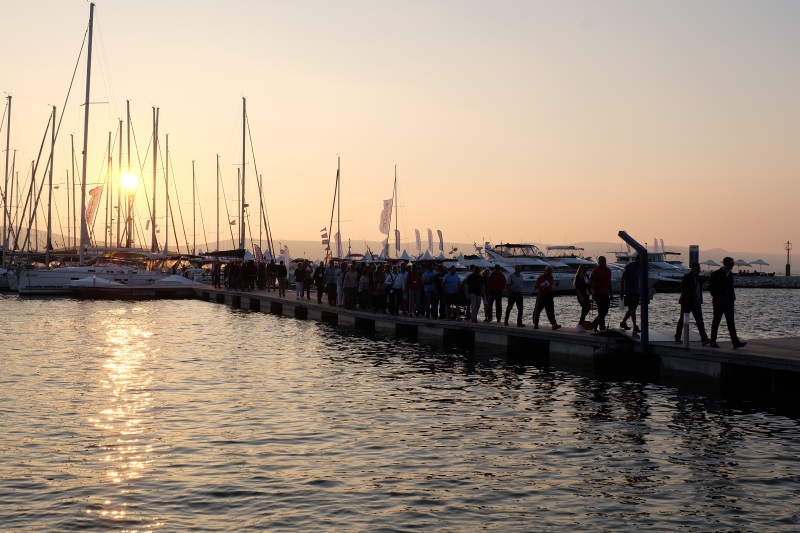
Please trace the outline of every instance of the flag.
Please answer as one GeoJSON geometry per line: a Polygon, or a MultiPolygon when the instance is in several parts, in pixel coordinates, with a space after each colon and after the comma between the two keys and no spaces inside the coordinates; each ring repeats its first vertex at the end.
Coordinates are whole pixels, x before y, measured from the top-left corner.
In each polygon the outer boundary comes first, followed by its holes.
{"type": "Polygon", "coordinates": [[[661,239],[660,242],[661,246],[661,250],[662,252],[666,252],[663,239],[661,239]]]}
{"type": "Polygon", "coordinates": [[[399,230],[395,230],[395,236],[396,244],[395,249],[396,247],[397,254],[399,257],[400,249],[400,232],[399,230]]]}
{"type": "Polygon", "coordinates": [[[321,235],[321,238],[324,239],[328,239],[328,235],[327,232],[323,232],[321,235]]]}
{"type": "Polygon", "coordinates": [[[99,208],[99,204],[102,194],[103,189],[103,185],[94,188],[89,191],[90,199],[85,215],[86,219],[87,226],[91,227],[97,210],[99,208]]]}
{"type": "Polygon", "coordinates": [[[255,258],[258,263],[260,263],[264,261],[264,257],[261,249],[259,245],[255,244],[254,243],[255,258]]]}
{"type": "Polygon", "coordinates": [[[421,254],[421,244],[420,231],[417,229],[415,229],[416,245],[418,255],[419,254],[421,254]]]}
{"type": "Polygon", "coordinates": [[[656,253],[659,251],[658,248],[658,239],[656,238],[654,238],[653,252],[657,252],[656,253]]]}
{"type": "Polygon", "coordinates": [[[231,220],[230,223],[230,225],[236,225],[236,220],[231,220]]]}
{"type": "Polygon", "coordinates": [[[380,219],[379,228],[379,232],[388,236],[390,231],[392,211],[393,207],[393,197],[392,199],[384,200],[384,204],[380,219]]]}
{"type": "Polygon", "coordinates": [[[427,230],[428,238],[428,250],[432,255],[433,251],[433,240],[432,231],[429,227],[427,230]]]}
{"type": "Polygon", "coordinates": [[[443,241],[442,232],[441,230],[437,230],[437,234],[439,239],[439,248],[440,252],[443,252],[444,247],[443,246],[443,241]]]}
{"type": "Polygon", "coordinates": [[[281,249],[282,256],[283,262],[284,260],[284,265],[289,265],[291,261],[291,259],[288,246],[284,246],[282,250],[281,249]]]}
{"type": "Polygon", "coordinates": [[[388,235],[382,242],[382,250],[380,256],[381,258],[386,259],[388,256],[388,239],[389,241],[388,235]]]}
{"type": "Polygon", "coordinates": [[[320,232],[323,233],[327,232],[327,227],[325,227],[321,229],[320,232]]]}
{"type": "Polygon", "coordinates": [[[325,238],[326,239],[322,239],[321,244],[326,246],[329,245],[329,239],[325,238]]]}

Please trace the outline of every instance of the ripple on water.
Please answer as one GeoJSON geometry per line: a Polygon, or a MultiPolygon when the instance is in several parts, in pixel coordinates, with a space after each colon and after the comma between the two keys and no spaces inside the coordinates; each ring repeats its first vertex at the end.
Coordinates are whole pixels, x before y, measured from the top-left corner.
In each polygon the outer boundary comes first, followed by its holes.
{"type": "MultiPolygon", "coordinates": [[[[36,299],[2,300],[13,307],[2,341],[6,347],[0,407],[5,429],[0,435],[0,518],[5,529],[26,531],[115,530],[215,531],[428,530],[457,531],[493,528],[504,531],[557,530],[757,530],[796,529],[798,421],[769,413],[734,410],[724,403],[655,385],[598,380],[534,367],[506,367],[501,359],[474,360],[456,351],[444,351],[408,341],[355,335],[325,325],[236,310],[199,301],[126,303],[36,299]],[[41,340],[43,312],[65,344],[41,340]]],[[[566,314],[571,303],[559,299],[559,309],[566,314]]],[[[663,322],[668,325],[675,318],[665,311],[663,322]]],[[[743,305],[741,323],[751,320],[743,305]]]]}

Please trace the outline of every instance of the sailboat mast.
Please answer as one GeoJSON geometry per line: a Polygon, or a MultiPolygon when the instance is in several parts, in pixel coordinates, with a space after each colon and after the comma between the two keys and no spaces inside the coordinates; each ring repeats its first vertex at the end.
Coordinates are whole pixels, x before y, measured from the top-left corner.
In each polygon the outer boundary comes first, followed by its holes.
{"type": "Polygon", "coordinates": [[[158,123],[158,109],[153,106],[153,187],[151,213],[151,252],[157,252],[158,248],[156,234],[155,216],[156,210],[156,191],[157,179],[156,181],[157,163],[158,135],[157,129],[158,123]]]}
{"type": "Polygon", "coordinates": [[[8,239],[7,228],[9,223],[9,219],[8,215],[9,211],[9,200],[8,192],[9,176],[8,172],[9,164],[10,137],[11,121],[11,95],[7,95],[8,118],[7,127],[7,139],[5,157],[4,188],[3,189],[3,236],[2,241],[3,261],[5,262],[8,251],[8,239]]]}
{"type": "Polygon", "coordinates": [[[216,191],[216,231],[216,251],[220,251],[220,216],[219,199],[220,179],[219,158],[219,154],[217,154],[217,169],[216,176],[217,174],[216,191]]]}
{"type": "Polygon", "coordinates": [[[245,230],[244,226],[245,208],[246,203],[245,196],[245,167],[246,145],[246,98],[243,97],[242,140],[242,157],[241,172],[240,221],[239,232],[240,230],[239,248],[244,250],[245,238],[245,230]]]}
{"type": "MultiPolygon", "coordinates": [[[[121,221],[123,213],[121,202],[122,198],[121,197],[122,187],[120,182],[117,188],[117,222],[116,233],[117,237],[116,242],[116,246],[118,249],[121,245],[121,221]]],[[[118,172],[117,178],[120,179],[122,174],[122,137],[123,131],[121,118],[119,121],[119,129],[118,172]]]]}
{"type": "Polygon", "coordinates": [[[79,239],[77,235],[77,215],[76,204],[75,183],[75,160],[74,139],[74,135],[70,133],[71,143],[71,161],[72,183],[73,201],[72,202],[72,229],[73,229],[71,246],[75,247],[77,244],[76,239],[79,239]]]}
{"type": "Polygon", "coordinates": [[[340,210],[341,202],[340,179],[340,156],[337,156],[337,177],[336,181],[337,193],[337,248],[336,253],[340,260],[342,259],[341,246],[342,238],[340,228],[340,210]]]}
{"type": "Polygon", "coordinates": [[[192,164],[193,187],[192,192],[193,190],[193,211],[193,240],[192,255],[196,254],[196,198],[196,187],[195,166],[195,162],[193,159],[192,164]]]}
{"type": "MultiPolygon", "coordinates": [[[[132,246],[132,233],[133,229],[132,224],[132,216],[134,191],[128,190],[127,192],[126,227],[126,247],[129,248],[132,246]]],[[[130,101],[126,100],[127,140],[127,172],[129,175],[131,171],[130,164],[130,140],[131,134],[130,129],[131,125],[130,116],[130,101]]]]}
{"type": "Polygon", "coordinates": [[[112,156],[112,132],[108,131],[107,158],[107,162],[106,185],[105,189],[107,190],[106,197],[105,217],[104,234],[104,246],[109,247],[109,239],[111,228],[111,218],[113,218],[110,207],[113,194],[111,182],[111,171],[113,159],[112,156]]]}
{"type": "Polygon", "coordinates": [[[55,140],[56,118],[56,107],[52,106],[52,120],[51,143],[50,166],[50,170],[48,180],[48,201],[47,224],[45,263],[49,268],[50,256],[50,251],[52,248],[52,196],[54,157],[55,140]]]}
{"type": "Polygon", "coordinates": [[[91,2],[90,7],[90,15],[88,37],[87,62],[87,67],[84,122],[83,156],[81,182],[81,235],[80,240],[79,263],[84,265],[84,252],[89,240],[85,214],[87,166],[88,142],[89,103],[90,95],[91,68],[92,48],[93,26],[93,15],[95,4],[91,2]]]}
{"type": "Polygon", "coordinates": [[[393,205],[395,213],[395,229],[396,251],[399,258],[400,252],[400,241],[398,231],[398,213],[399,209],[397,203],[397,165],[395,165],[394,187],[393,190],[393,205]]]}
{"type": "Polygon", "coordinates": [[[168,254],[169,226],[170,215],[169,194],[169,136],[167,133],[165,137],[166,141],[165,156],[166,161],[165,165],[165,243],[163,253],[168,254]]]}

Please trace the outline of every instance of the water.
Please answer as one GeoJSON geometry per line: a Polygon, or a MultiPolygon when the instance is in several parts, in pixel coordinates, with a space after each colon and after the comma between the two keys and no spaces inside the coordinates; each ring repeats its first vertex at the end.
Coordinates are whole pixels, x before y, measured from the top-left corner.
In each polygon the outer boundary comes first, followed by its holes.
{"type": "MultiPolygon", "coordinates": [[[[796,459],[800,451],[799,420],[764,411],[739,409],[727,403],[652,384],[604,381],[531,366],[508,366],[500,359],[476,358],[407,341],[364,337],[316,323],[235,310],[223,305],[195,301],[127,303],[2,297],[6,323],[0,342],[3,365],[0,391],[0,528],[4,531],[471,531],[598,530],[771,531],[800,529],[796,459]]],[[[740,290],[740,327],[750,338],[771,323],[780,334],[799,334],[793,318],[749,323],[742,305],[759,299],[740,290]]],[[[773,290],[764,295],[772,303],[797,293],[773,290]]],[[[566,310],[572,298],[558,298],[557,309],[566,310]]]]}

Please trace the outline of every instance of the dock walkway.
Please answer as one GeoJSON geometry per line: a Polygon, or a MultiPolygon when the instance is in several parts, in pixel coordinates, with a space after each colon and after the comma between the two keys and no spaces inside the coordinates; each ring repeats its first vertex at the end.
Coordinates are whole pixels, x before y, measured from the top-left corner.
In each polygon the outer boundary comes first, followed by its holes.
{"type": "Polygon", "coordinates": [[[197,299],[229,305],[233,307],[305,320],[314,320],[330,324],[417,340],[465,347],[479,353],[502,353],[512,357],[522,357],[537,364],[615,374],[622,377],[697,388],[706,394],[742,396],[800,405],[800,348],[800,337],[748,340],[745,348],[734,351],[728,339],[720,339],[720,349],[701,345],[696,332],[692,332],[688,349],[673,340],[674,332],[649,331],[650,350],[645,354],[638,337],[618,330],[609,330],[597,334],[583,333],[567,326],[555,332],[548,328],[536,330],[529,324],[522,328],[491,322],[472,322],[464,320],[435,320],[346,309],[316,302],[316,298],[299,300],[292,296],[281,298],[273,291],[244,292],[202,287],[195,290],[197,299]]]}

